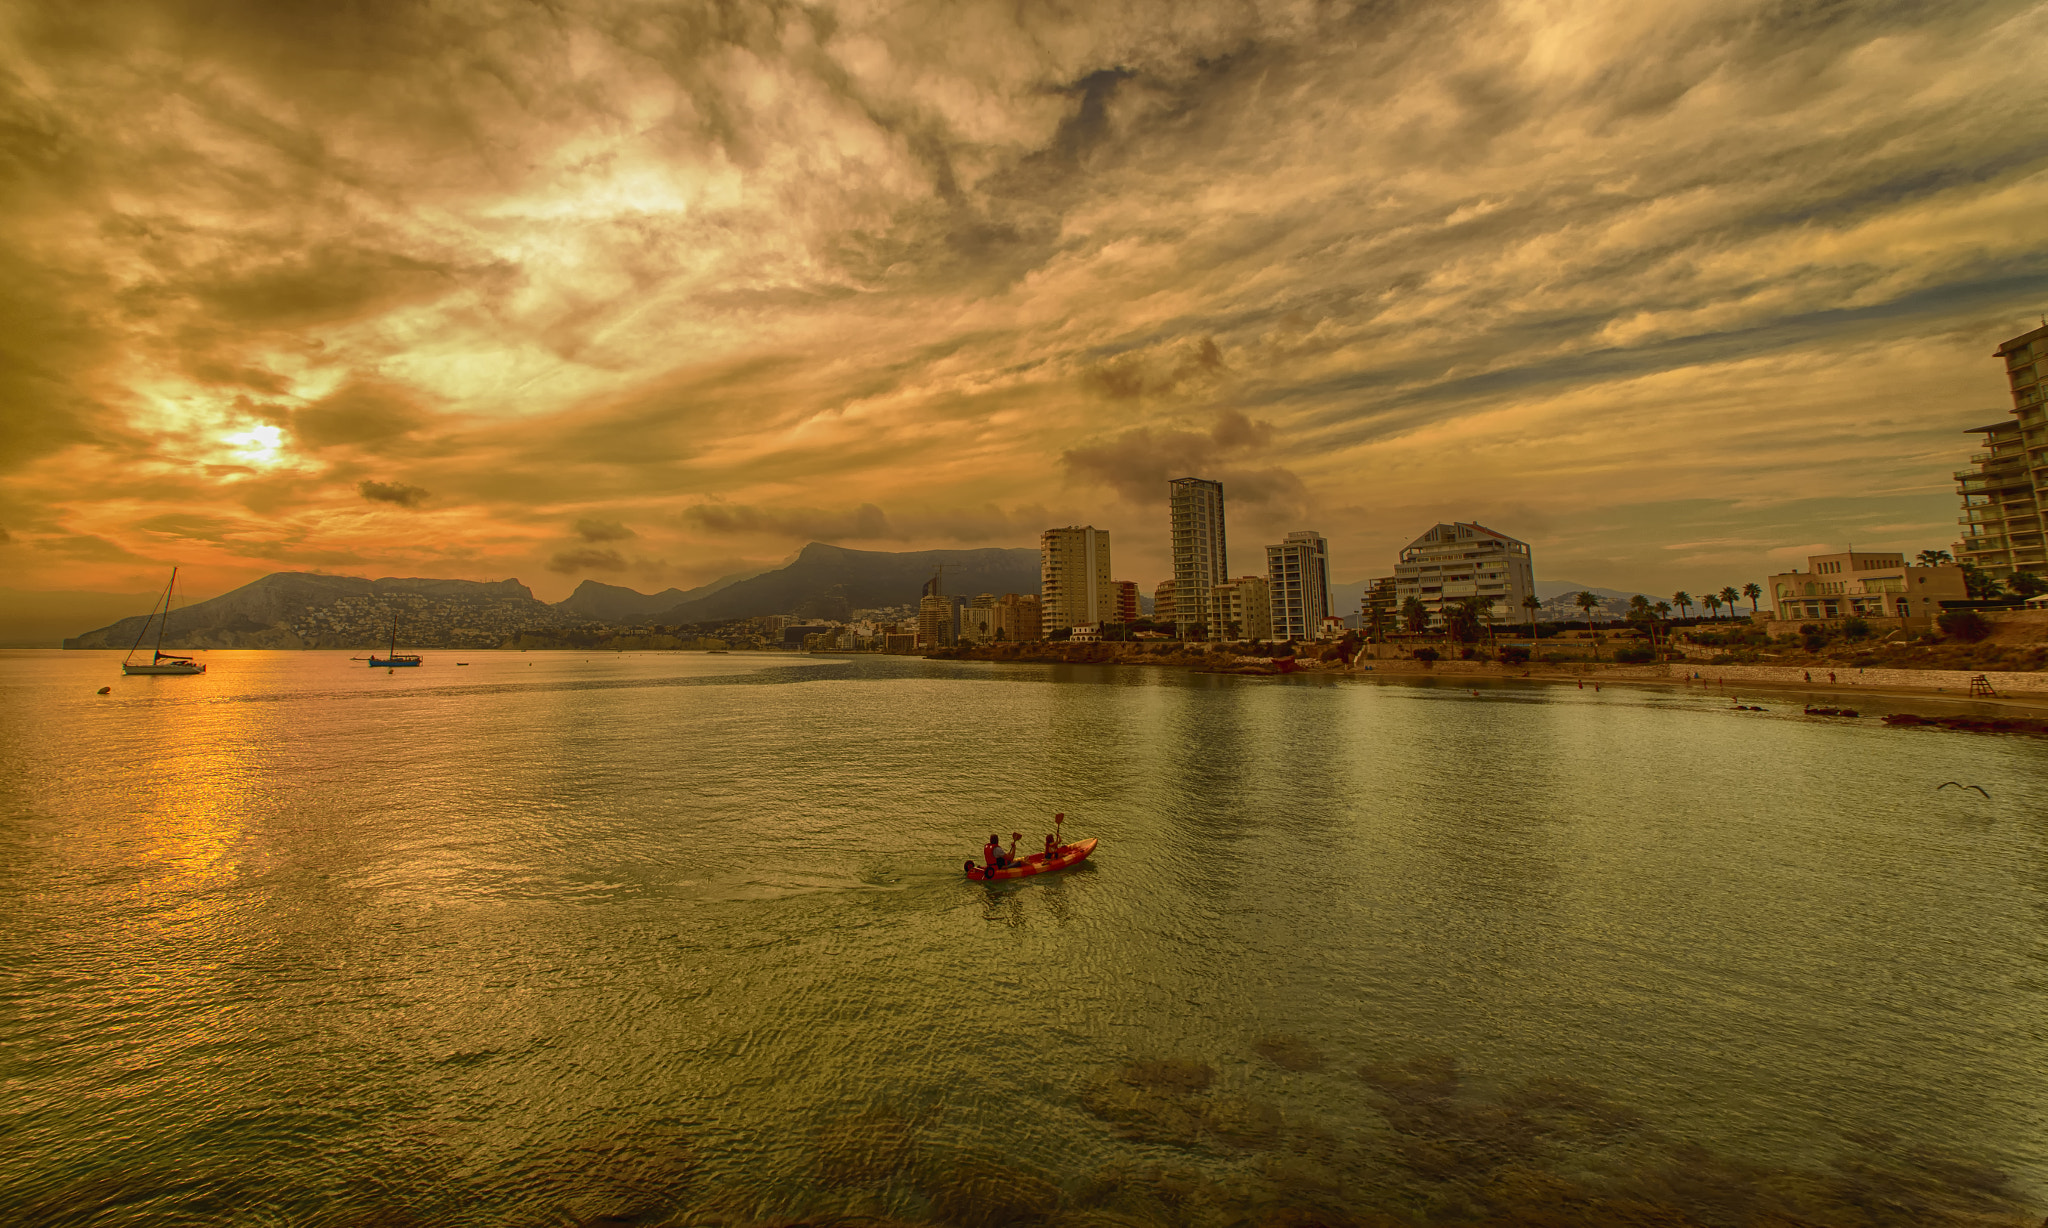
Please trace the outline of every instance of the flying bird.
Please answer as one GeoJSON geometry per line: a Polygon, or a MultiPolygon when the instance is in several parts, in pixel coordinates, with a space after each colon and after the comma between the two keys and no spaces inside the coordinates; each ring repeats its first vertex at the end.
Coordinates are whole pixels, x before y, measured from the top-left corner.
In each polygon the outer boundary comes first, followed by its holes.
{"type": "Polygon", "coordinates": [[[1989,794],[1982,787],[1974,784],[1965,785],[1954,781],[1948,781],[1937,787],[1937,791],[1949,787],[1955,787],[1960,790],[1965,789],[1975,790],[1988,800],[1989,794]]]}

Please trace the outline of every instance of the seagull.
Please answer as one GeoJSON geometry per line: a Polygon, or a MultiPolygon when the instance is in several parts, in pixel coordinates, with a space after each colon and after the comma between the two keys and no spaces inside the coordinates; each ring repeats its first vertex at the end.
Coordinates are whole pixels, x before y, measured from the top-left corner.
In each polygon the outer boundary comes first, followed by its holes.
{"type": "Polygon", "coordinates": [[[1956,787],[1960,790],[1965,789],[1975,790],[1988,800],[1989,794],[1982,787],[1974,784],[1965,785],[1954,781],[1949,781],[1937,787],[1937,791],[1949,787],[1956,787]]]}

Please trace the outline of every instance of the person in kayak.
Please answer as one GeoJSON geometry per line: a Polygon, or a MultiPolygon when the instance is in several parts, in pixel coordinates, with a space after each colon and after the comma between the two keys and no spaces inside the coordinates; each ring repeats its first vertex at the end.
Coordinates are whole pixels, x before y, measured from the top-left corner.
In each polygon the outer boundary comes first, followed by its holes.
{"type": "Polygon", "coordinates": [[[983,851],[985,864],[988,870],[998,870],[1006,868],[1014,861],[1014,837],[1009,852],[1005,851],[997,834],[991,833],[983,851]]]}
{"type": "Polygon", "coordinates": [[[1054,834],[1048,833],[1045,837],[1045,846],[1044,857],[1047,862],[1054,861],[1057,855],[1058,845],[1054,834]]]}

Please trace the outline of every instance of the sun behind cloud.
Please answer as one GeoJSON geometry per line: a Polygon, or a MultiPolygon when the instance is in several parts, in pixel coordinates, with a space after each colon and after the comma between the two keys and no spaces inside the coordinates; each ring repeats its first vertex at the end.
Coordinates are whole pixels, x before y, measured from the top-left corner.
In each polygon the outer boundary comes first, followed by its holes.
{"type": "Polygon", "coordinates": [[[2048,157],[2033,136],[2048,86],[2016,48],[2042,45],[2048,8],[2015,3],[1792,11],[1772,4],[1130,5],[1067,12],[997,3],[645,6],[626,3],[298,6],[240,3],[20,6],[0,23],[12,188],[1,200],[0,304],[0,560],[24,585],[137,589],[169,553],[216,589],[286,566],[531,580],[552,596],[586,576],[666,588],[777,560],[810,537],[884,549],[1030,543],[1050,523],[1110,527],[1120,567],[1148,585],[1165,573],[1164,475],[1222,476],[1239,542],[1320,528],[1343,579],[1386,571],[1395,547],[1438,518],[1480,519],[1536,543],[1538,574],[1648,588],[1760,573],[1785,543],[1851,536],[1874,548],[1946,544],[1962,431],[2002,399],[1989,349],[2048,303],[2048,157]]]}

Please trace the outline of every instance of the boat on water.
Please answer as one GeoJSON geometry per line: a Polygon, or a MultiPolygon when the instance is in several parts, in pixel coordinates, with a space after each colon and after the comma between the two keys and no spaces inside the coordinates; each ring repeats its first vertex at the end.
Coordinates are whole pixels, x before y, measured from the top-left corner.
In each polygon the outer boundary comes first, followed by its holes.
{"type": "Polygon", "coordinates": [[[1001,869],[987,869],[970,860],[965,863],[966,875],[970,880],[981,881],[1014,879],[1062,870],[1078,864],[1088,858],[1097,845],[1097,838],[1090,838],[1074,844],[1058,846],[1051,858],[1042,852],[1023,857],[1001,869]]]}
{"type": "Polygon", "coordinates": [[[162,643],[167,625],[178,569],[174,567],[163,597],[152,609],[122,665],[123,675],[184,676],[203,674],[207,666],[188,657],[162,652],[162,643]],[[132,660],[147,635],[152,622],[156,623],[157,633],[154,652],[150,661],[143,663],[132,660]]]}
{"type": "Polygon", "coordinates": [[[389,648],[386,657],[381,659],[372,654],[369,660],[370,667],[419,667],[422,663],[422,658],[416,654],[399,654],[395,652],[396,633],[398,622],[397,616],[394,612],[389,648]]]}

